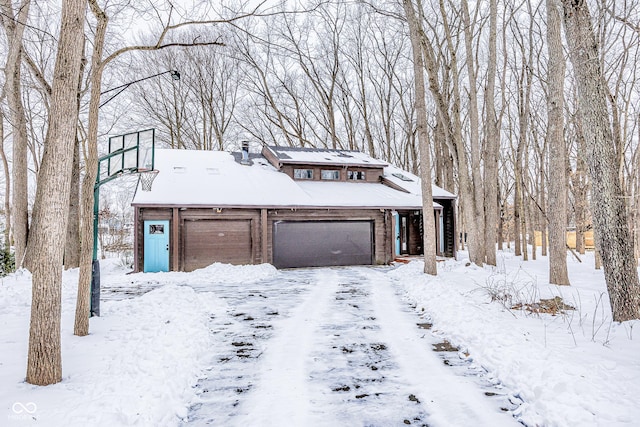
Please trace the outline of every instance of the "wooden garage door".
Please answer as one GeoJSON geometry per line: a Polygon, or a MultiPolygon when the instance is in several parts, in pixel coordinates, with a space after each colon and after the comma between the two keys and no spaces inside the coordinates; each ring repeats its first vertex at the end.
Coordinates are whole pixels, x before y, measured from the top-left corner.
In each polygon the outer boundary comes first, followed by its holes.
{"type": "Polygon", "coordinates": [[[279,268],[353,265],[369,265],[373,263],[373,221],[276,221],[273,227],[273,264],[279,268]]]}
{"type": "Polygon", "coordinates": [[[251,249],[251,220],[184,220],[184,271],[190,271],[205,267],[215,262],[238,264],[252,264],[251,249]]]}

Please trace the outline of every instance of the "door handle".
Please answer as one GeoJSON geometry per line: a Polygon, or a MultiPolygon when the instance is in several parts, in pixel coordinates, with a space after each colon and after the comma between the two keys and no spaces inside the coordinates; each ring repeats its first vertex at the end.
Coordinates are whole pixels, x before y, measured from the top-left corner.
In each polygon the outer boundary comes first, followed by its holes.
{"type": "Polygon", "coordinates": [[[166,245],[166,250],[169,251],[169,244],[166,245]]]}

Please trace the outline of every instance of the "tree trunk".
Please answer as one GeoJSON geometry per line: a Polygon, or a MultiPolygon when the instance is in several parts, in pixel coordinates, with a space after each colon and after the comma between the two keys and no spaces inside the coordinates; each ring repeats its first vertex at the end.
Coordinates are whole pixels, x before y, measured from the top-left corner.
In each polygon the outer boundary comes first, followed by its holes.
{"type": "MultiPolygon", "coordinates": [[[[468,8],[468,0],[463,0],[461,5],[464,33],[466,60],[465,60],[468,78],[469,114],[469,140],[471,164],[471,179],[473,183],[473,205],[475,221],[474,227],[477,229],[478,247],[479,252],[476,263],[481,266],[486,262],[486,253],[488,249],[495,254],[494,243],[489,249],[484,239],[487,228],[485,220],[484,193],[484,184],[482,178],[482,168],[480,162],[480,140],[479,131],[480,125],[478,107],[476,64],[475,65],[473,50],[473,38],[472,34],[474,26],[470,18],[468,8]]],[[[495,223],[490,227],[495,229],[495,223]]]]}
{"type": "Polygon", "coordinates": [[[502,199],[500,186],[498,181],[497,186],[497,192],[496,196],[498,197],[497,203],[499,207],[498,216],[498,223],[497,240],[498,250],[502,251],[504,247],[504,227],[505,219],[504,221],[505,210],[505,206],[506,202],[503,202],[502,199]]]}
{"type": "MultiPolygon", "coordinates": [[[[425,97],[424,66],[421,46],[420,25],[411,0],[403,0],[403,6],[409,27],[412,49],[415,86],[415,105],[417,126],[416,130],[419,142],[420,160],[420,169],[423,211],[424,268],[425,274],[437,275],[435,228],[435,222],[433,208],[429,141],[427,131],[427,119],[425,97]]],[[[417,6],[420,7],[420,1],[417,6]]]]}
{"type": "Polygon", "coordinates": [[[563,113],[565,66],[561,33],[561,21],[560,4],[558,0],[547,0],[547,41],[549,54],[548,67],[547,112],[548,121],[547,136],[547,142],[549,149],[549,205],[547,211],[547,215],[549,227],[549,244],[550,248],[549,269],[550,283],[558,285],[570,285],[567,268],[566,231],[567,220],[566,155],[566,145],[564,139],[564,126],[563,113]]]}
{"type": "Polygon", "coordinates": [[[585,0],[562,0],[564,11],[565,31],[577,84],[579,109],[584,125],[584,134],[587,147],[587,162],[593,188],[598,190],[592,192],[591,204],[596,232],[597,247],[601,252],[602,259],[614,322],[640,318],[640,286],[638,276],[637,263],[633,255],[633,245],[629,229],[623,194],[618,175],[613,138],[607,105],[605,82],[598,58],[599,48],[593,32],[589,10],[585,0]]]}
{"type": "Polygon", "coordinates": [[[489,46],[488,45],[489,55],[487,67],[487,84],[484,97],[486,109],[485,125],[486,131],[486,139],[484,153],[484,195],[486,263],[495,266],[497,262],[496,257],[496,245],[497,241],[500,251],[502,247],[502,224],[500,219],[500,232],[498,237],[496,229],[498,225],[498,163],[500,135],[495,110],[495,84],[497,64],[496,54],[497,22],[497,0],[489,0],[490,9],[489,46]]]}
{"type": "Polygon", "coordinates": [[[452,95],[452,104],[450,108],[438,82],[438,72],[433,45],[422,32],[422,44],[425,63],[428,72],[430,89],[434,97],[437,112],[447,134],[447,141],[458,172],[458,184],[461,209],[463,213],[470,261],[481,267],[485,260],[484,227],[484,209],[479,209],[477,204],[482,202],[476,199],[473,178],[473,172],[470,167],[463,134],[463,126],[461,114],[462,103],[459,84],[460,80],[456,52],[457,47],[453,41],[451,29],[446,17],[446,9],[443,0],[439,0],[439,5],[443,21],[443,26],[449,53],[451,58],[448,69],[451,73],[452,95]]]}
{"type": "Polygon", "coordinates": [[[588,195],[590,183],[587,178],[587,168],[585,160],[586,152],[586,145],[583,132],[582,120],[577,114],[575,118],[577,150],[576,157],[576,169],[571,177],[574,199],[574,203],[576,230],[576,251],[584,256],[585,252],[585,239],[584,234],[588,227],[587,221],[589,216],[588,207],[588,195]]]}
{"type": "Polygon", "coordinates": [[[79,148],[79,142],[77,137],[74,146],[74,153],[72,171],[71,186],[69,208],[69,218],[65,242],[64,265],[66,269],[77,268],[80,264],[80,252],[79,207],[80,175],[79,148]]]}
{"type": "Polygon", "coordinates": [[[11,177],[6,152],[4,146],[4,117],[0,109],[0,157],[2,162],[5,181],[5,197],[4,201],[5,221],[5,227],[3,231],[4,241],[4,248],[9,249],[11,245],[11,236],[10,232],[11,228],[11,202],[10,204],[11,177]]]}
{"type": "Polygon", "coordinates": [[[37,385],[46,385],[59,382],[62,378],[61,344],[60,339],[61,291],[63,255],[63,241],[66,233],[74,146],[78,116],[76,97],[82,58],[86,0],[63,0],[58,48],[53,76],[51,106],[46,141],[38,182],[33,212],[33,222],[29,248],[32,265],[32,302],[26,382],[37,385]]]}
{"type": "Polygon", "coordinates": [[[89,108],[88,131],[85,150],[86,155],[85,162],[85,174],[82,184],[80,214],[80,232],[81,236],[80,267],[74,329],[74,335],[85,336],[89,334],[90,303],[94,238],[94,189],[98,168],[98,125],[102,72],[104,66],[102,57],[106,31],[108,24],[108,17],[98,5],[95,0],[89,0],[90,8],[97,20],[97,24],[93,46],[91,73],[91,94],[89,108]]]}
{"type": "Polygon", "coordinates": [[[522,256],[522,244],[521,240],[522,234],[521,230],[522,200],[522,150],[521,143],[519,140],[516,154],[514,172],[515,175],[513,219],[514,223],[514,254],[517,256],[522,256]]]}
{"type": "Polygon", "coordinates": [[[5,89],[12,127],[12,166],[13,184],[12,203],[13,231],[15,250],[15,260],[17,268],[22,268],[26,251],[29,227],[28,218],[28,152],[27,125],[24,107],[22,101],[21,72],[23,36],[26,23],[28,19],[30,0],[22,0],[17,14],[14,14],[11,0],[1,0],[0,7],[3,17],[1,21],[7,36],[8,53],[5,68],[5,89]]]}

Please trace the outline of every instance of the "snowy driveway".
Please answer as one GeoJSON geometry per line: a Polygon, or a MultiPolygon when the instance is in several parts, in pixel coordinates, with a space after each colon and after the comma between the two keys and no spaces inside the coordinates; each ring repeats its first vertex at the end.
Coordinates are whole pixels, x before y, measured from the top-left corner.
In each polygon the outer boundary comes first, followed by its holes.
{"type": "Polygon", "coordinates": [[[194,287],[199,291],[211,291],[226,304],[226,311],[213,313],[210,327],[214,342],[208,374],[198,384],[198,398],[192,405],[186,425],[293,426],[386,426],[409,425],[449,426],[500,426],[519,425],[509,413],[515,406],[501,389],[484,377],[484,371],[467,362],[462,352],[434,352],[435,347],[451,350],[429,330],[428,314],[417,313],[399,294],[398,286],[388,274],[388,268],[349,267],[345,268],[282,271],[276,277],[247,285],[218,284],[194,287]]]}

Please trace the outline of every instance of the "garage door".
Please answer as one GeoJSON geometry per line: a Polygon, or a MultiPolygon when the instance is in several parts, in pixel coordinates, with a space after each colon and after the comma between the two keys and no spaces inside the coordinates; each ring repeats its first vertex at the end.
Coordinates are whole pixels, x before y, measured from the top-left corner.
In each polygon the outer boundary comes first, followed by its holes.
{"type": "Polygon", "coordinates": [[[252,263],[251,250],[251,220],[184,220],[184,271],[190,271],[205,267],[215,262],[229,263],[238,265],[252,263]]]}
{"type": "Polygon", "coordinates": [[[353,265],[369,265],[373,263],[373,221],[279,221],[274,223],[273,230],[273,264],[279,268],[353,265]]]}

